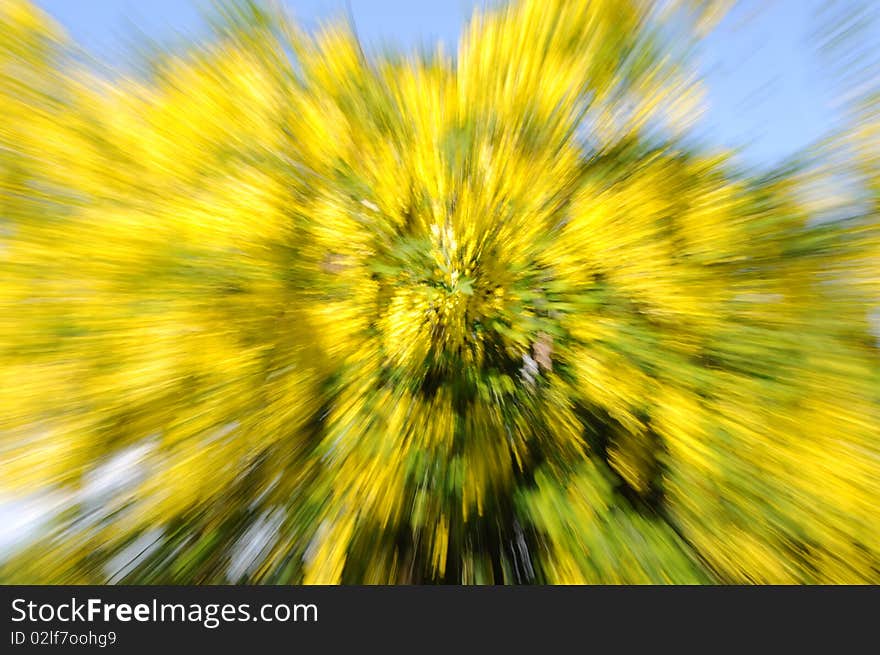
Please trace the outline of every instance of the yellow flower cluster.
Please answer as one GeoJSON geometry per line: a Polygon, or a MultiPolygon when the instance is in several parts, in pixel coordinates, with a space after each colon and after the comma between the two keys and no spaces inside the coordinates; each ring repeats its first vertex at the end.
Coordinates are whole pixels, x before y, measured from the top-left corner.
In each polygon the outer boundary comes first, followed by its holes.
{"type": "MultiPolygon", "coordinates": [[[[687,151],[673,140],[693,117],[699,92],[684,62],[663,56],[661,33],[669,18],[637,0],[515,2],[471,19],[456,52],[366,57],[350,30],[334,25],[310,36],[277,14],[250,3],[224,4],[210,45],[160,60],[143,79],[105,79],[77,65],[59,31],[29,3],[9,0],[0,14],[0,490],[27,499],[62,498],[38,542],[0,560],[0,580],[20,582],[525,583],[880,582],[880,352],[870,324],[880,290],[880,205],[841,221],[817,222],[789,176],[755,179],[736,174],[724,156],[687,151]]],[[[672,13],[699,33],[714,3],[686,3],[672,13]]],[[[876,197],[876,129],[858,137],[864,163],[876,197]]]]}

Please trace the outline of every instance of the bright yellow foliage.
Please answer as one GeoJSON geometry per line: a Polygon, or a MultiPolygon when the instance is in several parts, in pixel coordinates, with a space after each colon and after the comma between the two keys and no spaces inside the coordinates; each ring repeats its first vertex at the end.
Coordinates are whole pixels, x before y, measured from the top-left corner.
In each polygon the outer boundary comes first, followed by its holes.
{"type": "MultiPolygon", "coordinates": [[[[683,63],[664,56],[658,31],[667,19],[637,0],[517,2],[473,17],[455,53],[367,57],[344,25],[307,36],[283,17],[245,3],[226,6],[210,45],[159,61],[150,77],[106,80],[76,64],[59,30],[30,4],[17,0],[0,3],[0,483],[6,494],[65,499],[36,548],[25,548],[0,565],[4,582],[426,582],[501,583],[880,582],[880,352],[869,322],[880,292],[880,205],[847,220],[817,223],[791,178],[759,180],[736,174],[724,156],[687,151],[670,141],[692,120],[700,92],[683,63]]],[[[876,196],[876,128],[858,135],[862,164],[876,196]]],[[[714,3],[696,3],[694,31],[713,16],[714,3]]]]}

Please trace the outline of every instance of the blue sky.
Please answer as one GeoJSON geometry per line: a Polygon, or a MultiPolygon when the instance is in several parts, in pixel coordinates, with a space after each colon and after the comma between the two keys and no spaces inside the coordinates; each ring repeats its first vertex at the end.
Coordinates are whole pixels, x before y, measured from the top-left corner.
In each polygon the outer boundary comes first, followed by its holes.
{"type": "MultiPolygon", "coordinates": [[[[870,25],[864,16],[877,13],[869,0],[741,0],[702,45],[699,53],[700,69],[708,88],[709,106],[698,133],[707,144],[740,149],[743,163],[762,166],[774,164],[825,135],[839,119],[841,110],[835,103],[850,81],[845,72],[865,68],[855,80],[877,76],[875,64],[880,52],[880,20],[870,25]],[[821,45],[829,37],[835,19],[850,17],[863,29],[847,41],[845,51],[825,52],[821,45]]],[[[200,23],[197,0],[37,0],[39,4],[60,22],[77,42],[99,58],[109,62],[124,62],[131,52],[130,44],[139,31],[159,40],[173,38],[176,33],[198,35],[200,23]]],[[[452,45],[476,1],[470,0],[350,0],[351,11],[361,39],[369,43],[392,42],[406,47],[440,39],[452,45]]],[[[345,0],[285,0],[288,9],[307,26],[345,12],[345,0]]]]}

